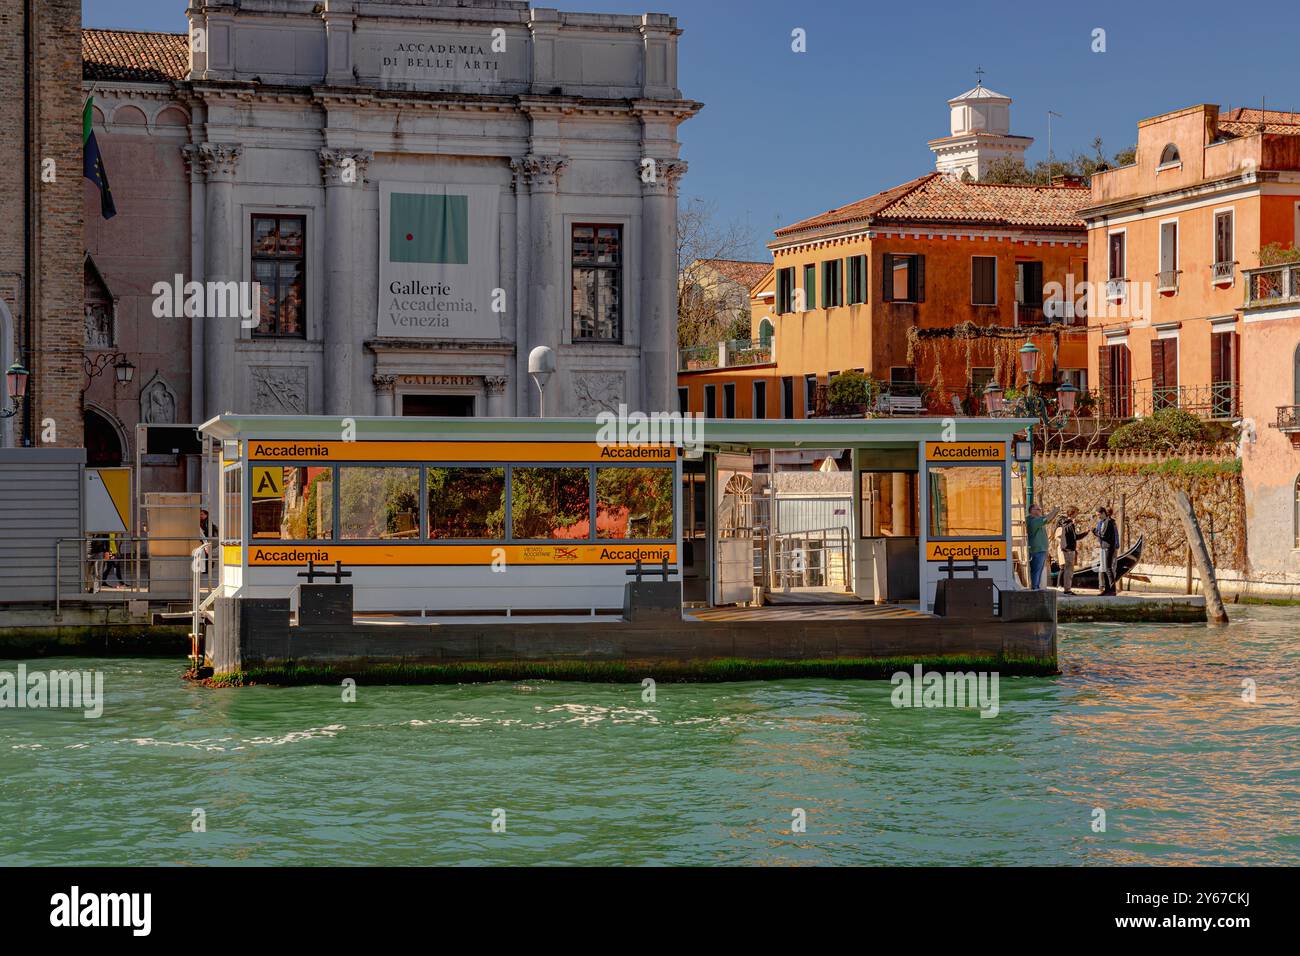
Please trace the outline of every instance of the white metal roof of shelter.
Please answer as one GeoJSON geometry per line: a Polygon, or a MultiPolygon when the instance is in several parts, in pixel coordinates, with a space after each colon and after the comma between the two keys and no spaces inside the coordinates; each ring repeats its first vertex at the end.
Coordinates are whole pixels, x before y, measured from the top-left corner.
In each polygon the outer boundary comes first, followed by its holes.
{"type": "MultiPolygon", "coordinates": [[[[200,431],[219,440],[257,439],[338,440],[348,422],[354,425],[352,435],[357,441],[475,440],[508,441],[598,441],[607,423],[598,419],[458,417],[453,418],[300,416],[222,414],[200,425],[200,431]]],[[[931,417],[860,419],[697,419],[691,425],[706,448],[748,446],[755,448],[858,447],[930,441],[1004,441],[1038,422],[1032,418],[947,418],[931,417]]],[[[644,444],[657,443],[653,434],[644,444]]]]}

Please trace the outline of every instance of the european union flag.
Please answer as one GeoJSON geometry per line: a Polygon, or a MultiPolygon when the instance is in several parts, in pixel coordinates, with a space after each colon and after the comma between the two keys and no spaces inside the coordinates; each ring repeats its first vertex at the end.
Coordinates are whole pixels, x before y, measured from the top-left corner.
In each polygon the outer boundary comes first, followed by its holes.
{"type": "Polygon", "coordinates": [[[98,187],[101,200],[101,214],[104,219],[112,219],[117,212],[109,184],[104,163],[92,127],[93,98],[88,99],[83,110],[83,175],[98,187]]]}

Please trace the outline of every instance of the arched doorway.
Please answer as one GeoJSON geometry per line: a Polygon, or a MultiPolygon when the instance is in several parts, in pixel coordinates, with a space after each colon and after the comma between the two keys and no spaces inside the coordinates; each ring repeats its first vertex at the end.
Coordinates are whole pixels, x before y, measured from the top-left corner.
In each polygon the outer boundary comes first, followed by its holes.
{"type": "Polygon", "coordinates": [[[104,415],[93,409],[87,408],[84,413],[84,439],[86,450],[88,467],[110,467],[124,465],[124,451],[120,435],[112,422],[104,415]]]}

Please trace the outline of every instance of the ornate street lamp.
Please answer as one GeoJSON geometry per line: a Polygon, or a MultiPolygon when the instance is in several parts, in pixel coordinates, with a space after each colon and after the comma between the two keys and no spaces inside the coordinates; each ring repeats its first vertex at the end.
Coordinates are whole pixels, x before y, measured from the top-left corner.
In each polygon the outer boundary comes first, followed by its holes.
{"type": "Polygon", "coordinates": [[[1019,351],[1020,358],[1022,369],[1028,379],[1032,380],[1033,376],[1037,369],[1040,351],[1032,343],[1027,341],[1019,351]]]}
{"type": "Polygon", "coordinates": [[[1068,416],[1073,412],[1077,396],[1079,389],[1070,382],[1066,382],[1057,388],[1057,396],[1059,409],[1061,413],[1068,416]]]}
{"type": "Polygon", "coordinates": [[[987,411],[990,416],[996,416],[1002,412],[1004,401],[1004,389],[997,383],[996,379],[990,379],[984,390],[984,399],[987,411]]]}
{"type": "Polygon", "coordinates": [[[0,418],[9,418],[17,414],[19,402],[23,399],[26,393],[29,375],[28,370],[18,363],[13,363],[6,372],[6,389],[8,398],[14,407],[0,409],[0,418]]]}
{"type": "Polygon", "coordinates": [[[123,385],[127,385],[132,381],[136,367],[123,355],[114,367],[118,384],[123,385]]]}

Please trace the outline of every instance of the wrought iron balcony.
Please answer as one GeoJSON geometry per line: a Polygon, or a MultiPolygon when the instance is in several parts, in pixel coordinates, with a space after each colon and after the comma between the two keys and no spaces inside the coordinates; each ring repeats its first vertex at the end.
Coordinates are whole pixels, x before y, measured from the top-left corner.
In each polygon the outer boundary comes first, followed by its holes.
{"type": "Polygon", "coordinates": [[[1043,304],[1039,302],[1035,304],[1016,302],[1015,307],[1015,323],[1017,327],[1033,327],[1044,326],[1048,323],[1043,304]]]}
{"type": "Polygon", "coordinates": [[[1209,420],[1225,420],[1240,417],[1239,384],[1234,382],[1218,382],[1204,385],[1155,387],[1151,389],[1133,393],[1132,415],[1144,416],[1169,408],[1178,408],[1198,417],[1209,420]]]}
{"type": "Polygon", "coordinates": [[[1173,270],[1163,270],[1157,273],[1157,293],[1173,293],[1178,291],[1180,270],[1175,269],[1173,270]]]}
{"type": "Polygon", "coordinates": [[[1114,301],[1124,300],[1126,292],[1126,278],[1114,278],[1106,280],[1106,299],[1114,301]]]}
{"type": "Polygon", "coordinates": [[[1284,433],[1300,433],[1300,406],[1294,405],[1290,406],[1281,406],[1277,408],[1277,420],[1274,426],[1284,433]]]}
{"type": "Polygon", "coordinates": [[[1243,308],[1248,310],[1300,304],[1300,263],[1292,262],[1243,271],[1245,279],[1245,300],[1243,308]]]}
{"type": "Polygon", "coordinates": [[[1236,261],[1215,262],[1211,267],[1212,273],[1212,284],[1217,285],[1229,285],[1234,281],[1236,261]]]}

